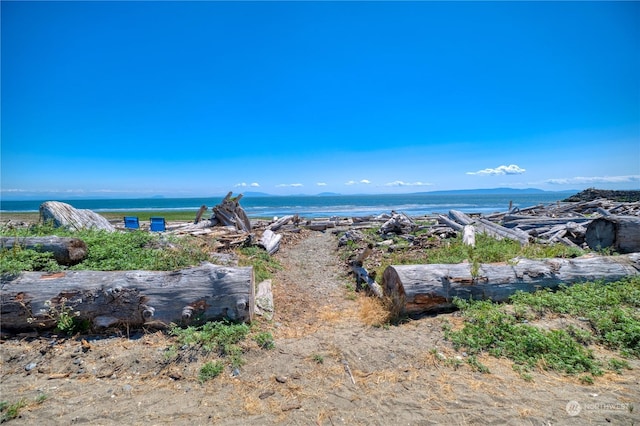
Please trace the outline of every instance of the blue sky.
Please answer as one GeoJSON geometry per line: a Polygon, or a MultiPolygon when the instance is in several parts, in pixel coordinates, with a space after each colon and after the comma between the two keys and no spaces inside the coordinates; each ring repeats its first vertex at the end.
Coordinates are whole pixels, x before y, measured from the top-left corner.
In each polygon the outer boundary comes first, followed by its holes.
{"type": "Polygon", "coordinates": [[[220,193],[258,191],[274,194],[357,193],[390,193],[502,187],[560,190],[593,187],[608,189],[640,189],[640,2],[54,2],[1,2],[1,90],[1,188],[4,199],[26,196],[206,196],[220,193]]]}

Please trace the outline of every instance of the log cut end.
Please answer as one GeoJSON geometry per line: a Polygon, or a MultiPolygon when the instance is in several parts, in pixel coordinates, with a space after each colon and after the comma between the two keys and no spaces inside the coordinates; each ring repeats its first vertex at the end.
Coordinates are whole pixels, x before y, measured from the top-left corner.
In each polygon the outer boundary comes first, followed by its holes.
{"type": "MultiPolygon", "coordinates": [[[[403,277],[408,278],[404,273],[398,270],[401,266],[390,266],[385,269],[383,275],[382,286],[384,291],[384,295],[391,299],[394,312],[406,315],[411,315],[440,312],[447,310],[451,310],[453,306],[450,299],[443,294],[436,291],[430,291],[426,294],[416,293],[412,291],[407,291],[407,286],[412,287],[412,282],[403,283],[403,277]]],[[[411,279],[406,280],[411,282],[411,279]]]]}
{"type": "Polygon", "coordinates": [[[640,252],[640,217],[632,216],[608,216],[593,220],[586,229],[585,238],[587,245],[594,250],[602,250],[610,247],[621,253],[629,253],[640,252]]]}

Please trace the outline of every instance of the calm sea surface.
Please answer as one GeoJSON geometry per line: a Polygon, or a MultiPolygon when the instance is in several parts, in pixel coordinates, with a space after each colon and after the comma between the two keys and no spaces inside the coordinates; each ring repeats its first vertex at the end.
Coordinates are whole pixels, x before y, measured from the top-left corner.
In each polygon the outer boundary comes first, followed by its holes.
{"type": "MultiPolygon", "coordinates": [[[[567,197],[567,193],[540,193],[536,194],[481,195],[473,194],[440,195],[422,194],[307,196],[246,196],[241,199],[240,204],[249,217],[269,217],[296,214],[307,218],[336,216],[343,217],[375,215],[383,213],[388,213],[392,210],[405,213],[411,216],[419,216],[437,213],[446,213],[453,208],[468,213],[483,213],[502,212],[507,211],[511,200],[518,208],[554,203],[567,197]]],[[[220,203],[223,198],[202,198],[113,199],[59,200],[79,209],[88,209],[98,212],[136,211],[155,210],[169,211],[176,210],[196,212],[203,204],[210,208],[220,203]]],[[[31,200],[29,201],[0,201],[0,212],[37,212],[40,204],[47,200],[31,200]]]]}

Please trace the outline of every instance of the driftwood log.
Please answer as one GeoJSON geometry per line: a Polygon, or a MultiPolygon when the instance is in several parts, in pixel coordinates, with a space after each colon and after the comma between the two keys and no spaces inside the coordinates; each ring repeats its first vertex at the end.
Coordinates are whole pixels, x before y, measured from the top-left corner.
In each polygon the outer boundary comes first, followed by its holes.
{"type": "Polygon", "coordinates": [[[280,247],[280,243],[282,235],[275,233],[269,229],[266,229],[263,234],[260,240],[260,245],[265,248],[265,249],[271,256],[278,251],[280,247]]]}
{"type": "Polygon", "coordinates": [[[361,290],[363,282],[369,290],[376,296],[380,298],[384,296],[382,288],[377,283],[374,276],[367,271],[363,266],[364,260],[372,253],[373,245],[369,243],[351,263],[351,267],[353,272],[356,277],[356,290],[361,290]]]}
{"type": "Polygon", "coordinates": [[[63,227],[72,230],[88,229],[91,228],[114,232],[115,228],[111,224],[106,218],[90,210],[84,209],[77,209],[68,204],[56,201],[48,201],[41,204],[39,211],[40,213],[40,219],[43,223],[52,222],[54,227],[63,227]]]}
{"type": "Polygon", "coordinates": [[[200,221],[202,217],[202,216],[207,210],[208,209],[206,205],[202,205],[198,211],[195,218],[193,223],[197,225],[200,221]]]}
{"type": "Polygon", "coordinates": [[[585,238],[589,247],[594,250],[599,250],[611,247],[615,250],[621,253],[625,253],[640,252],[640,217],[634,216],[608,216],[593,220],[587,227],[585,238]]]}
{"type": "Polygon", "coordinates": [[[556,289],[562,284],[570,285],[577,282],[596,281],[601,280],[607,282],[615,281],[627,276],[640,274],[640,253],[606,257],[594,256],[571,259],[546,259],[538,260],[520,259],[514,264],[480,264],[475,272],[473,265],[468,263],[453,264],[400,265],[387,267],[383,274],[382,286],[386,295],[391,297],[399,311],[410,315],[448,310],[454,307],[452,301],[454,297],[464,299],[505,301],[517,291],[532,292],[542,288],[556,289]]]}
{"type": "Polygon", "coordinates": [[[3,277],[1,287],[0,317],[3,330],[18,331],[53,328],[61,312],[76,312],[79,319],[88,321],[96,328],[123,326],[134,328],[145,327],[165,327],[172,323],[184,325],[219,319],[250,322],[253,317],[255,306],[254,274],[252,267],[226,267],[205,263],[200,266],[171,272],[157,271],[70,271],[55,273],[27,272],[14,277],[3,277]]]}
{"type": "Polygon", "coordinates": [[[218,222],[224,226],[233,226],[237,229],[244,232],[251,232],[251,223],[245,212],[239,204],[240,199],[244,196],[241,194],[232,198],[232,192],[229,192],[218,206],[213,207],[214,217],[218,222]]]}
{"type": "Polygon", "coordinates": [[[45,237],[0,237],[0,247],[3,249],[11,249],[15,247],[34,250],[40,252],[51,252],[58,264],[70,266],[79,263],[87,257],[87,248],[86,244],[83,240],[76,238],[68,238],[53,236],[47,236],[45,237]]]}

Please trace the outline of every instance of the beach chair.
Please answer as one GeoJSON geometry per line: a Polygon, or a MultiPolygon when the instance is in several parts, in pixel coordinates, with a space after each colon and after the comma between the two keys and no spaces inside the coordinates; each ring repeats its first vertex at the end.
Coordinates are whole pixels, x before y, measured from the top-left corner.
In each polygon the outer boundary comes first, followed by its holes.
{"type": "Polygon", "coordinates": [[[140,228],[139,221],[138,217],[124,217],[124,225],[126,229],[138,229],[140,228]]]}
{"type": "Polygon", "coordinates": [[[164,218],[162,217],[150,217],[150,231],[155,232],[161,232],[165,231],[166,227],[166,223],[164,218]]]}

